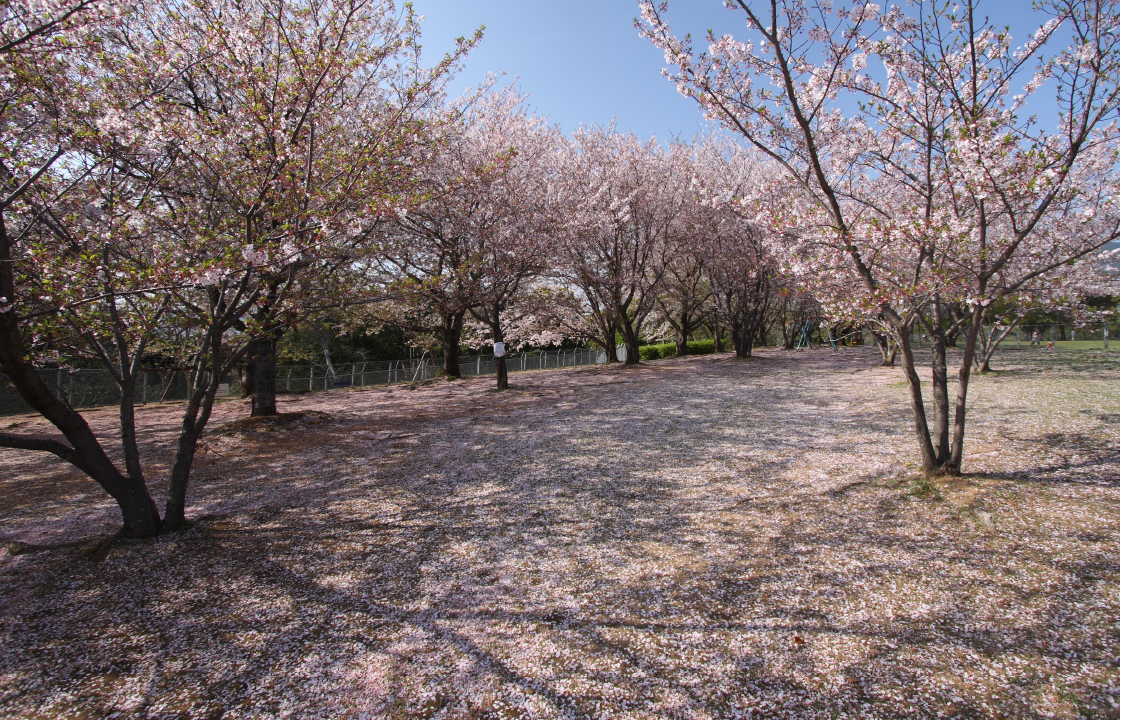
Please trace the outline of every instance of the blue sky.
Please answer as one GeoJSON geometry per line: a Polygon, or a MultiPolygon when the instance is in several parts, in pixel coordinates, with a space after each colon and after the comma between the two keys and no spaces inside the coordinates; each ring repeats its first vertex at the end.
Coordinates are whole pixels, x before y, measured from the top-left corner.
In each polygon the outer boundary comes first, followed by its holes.
{"type": "MultiPolygon", "coordinates": [[[[657,135],[663,142],[676,133],[690,138],[706,125],[694,103],[682,97],[660,73],[665,64],[661,52],[639,36],[631,21],[638,13],[635,0],[413,0],[415,10],[426,17],[422,34],[426,59],[430,65],[451,48],[455,37],[471,34],[479,25],[487,26],[482,44],[471,53],[464,71],[451,87],[456,94],[479,83],[487,72],[506,71],[509,81],[519,75],[519,87],[530,94],[530,106],[570,132],[582,124],[606,124],[615,116],[618,129],[633,131],[643,138],[657,135]]],[[[670,0],[669,22],[676,35],[692,32],[699,41],[708,27],[744,38],[742,14],[724,9],[720,0],[670,0]]],[[[1023,39],[1036,28],[1029,0],[984,2],[982,9],[1001,25],[1010,24],[1017,39],[1023,39]]]]}
{"type": "MultiPolygon", "coordinates": [[[[470,34],[478,25],[487,25],[483,41],[470,55],[465,70],[453,85],[455,93],[479,82],[486,72],[506,71],[509,80],[519,75],[519,88],[530,93],[530,105],[570,132],[582,124],[606,124],[615,116],[619,128],[632,130],[644,138],[656,134],[662,140],[677,132],[692,137],[704,122],[694,103],[681,96],[659,72],[664,65],[662,53],[638,35],[631,20],[639,13],[634,0],[569,0],[549,2],[542,0],[414,0],[415,10],[427,17],[422,29],[425,54],[430,64],[451,48],[453,37],[470,34]]],[[[736,15],[722,7],[719,0],[672,1],[670,20],[689,18],[691,29],[722,28],[731,33],[741,26],[736,15]]]]}

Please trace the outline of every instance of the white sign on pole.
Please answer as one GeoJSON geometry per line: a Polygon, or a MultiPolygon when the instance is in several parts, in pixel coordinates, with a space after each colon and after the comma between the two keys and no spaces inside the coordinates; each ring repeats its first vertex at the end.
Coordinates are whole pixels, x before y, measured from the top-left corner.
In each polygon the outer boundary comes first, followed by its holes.
{"type": "Polygon", "coordinates": [[[501,357],[505,356],[505,346],[503,342],[495,342],[494,345],[494,357],[501,357]]]}

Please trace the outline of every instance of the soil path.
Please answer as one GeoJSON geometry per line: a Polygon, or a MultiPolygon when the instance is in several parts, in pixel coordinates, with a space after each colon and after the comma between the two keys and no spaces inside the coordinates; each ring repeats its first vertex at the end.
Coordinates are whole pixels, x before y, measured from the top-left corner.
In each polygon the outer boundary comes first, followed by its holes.
{"type": "MultiPolygon", "coordinates": [[[[72,546],[0,557],[0,717],[488,717],[707,718],[730,717],[1108,717],[1118,713],[1118,358],[1092,353],[1007,353],[996,364],[1005,369],[972,385],[966,478],[922,487],[909,478],[916,455],[901,372],[875,366],[875,351],[851,347],[837,353],[764,351],[749,362],[714,356],[660,361],[633,368],[580,368],[513,375],[514,391],[494,394],[487,379],[285,397],[279,409],[304,419],[271,427],[238,423],[247,410],[238,401],[219,405],[193,477],[187,511],[200,520],[191,530],[146,544],[115,546],[101,562],[89,562],[72,546]]],[[[0,540],[61,546],[110,533],[119,524],[115,508],[87,479],[44,456],[5,450],[0,456],[0,540]]],[[[139,413],[147,473],[160,479],[176,433],[178,406],[147,406],[139,413]]],[[[96,411],[91,424],[106,439],[114,435],[113,412],[96,411]]],[[[33,432],[41,422],[27,417],[18,429],[33,432]]]]}

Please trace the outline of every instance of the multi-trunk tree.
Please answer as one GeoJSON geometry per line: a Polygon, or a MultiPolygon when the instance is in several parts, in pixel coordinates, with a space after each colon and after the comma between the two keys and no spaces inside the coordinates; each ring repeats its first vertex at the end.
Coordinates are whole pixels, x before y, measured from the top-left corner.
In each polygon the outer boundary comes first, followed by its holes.
{"type": "Polygon", "coordinates": [[[674,37],[662,18],[663,7],[641,1],[644,33],[666,52],[680,90],[786,172],[792,191],[802,199],[761,217],[790,241],[778,244],[812,285],[824,279],[829,287],[818,292],[828,314],[858,318],[881,317],[892,329],[903,359],[924,470],[931,475],[961,472],[969,377],[985,307],[1093,253],[1117,237],[1118,5],[1091,1],[1045,3],[1041,9],[1047,20],[1033,37],[1017,48],[1008,33],[978,19],[977,3],[919,8],[914,18],[895,6],[882,14],[874,4],[835,7],[827,0],[759,4],[738,0],[730,6],[745,17],[753,42],[711,36],[709,53],[694,54],[689,40],[674,37]],[[934,339],[931,358],[933,418],[929,418],[909,336],[917,323],[934,339]],[[1042,86],[1054,90],[1060,111],[1055,130],[1048,132],[1020,108],[1042,86]],[[946,336],[962,331],[963,353],[952,411],[947,372],[946,336]],[[870,55],[883,61],[886,77],[867,70],[870,55]],[[953,308],[969,308],[959,318],[953,308]]]}
{"type": "Polygon", "coordinates": [[[677,144],[666,150],[652,140],[644,143],[634,136],[600,128],[583,128],[574,133],[562,171],[566,185],[562,210],[567,218],[556,275],[563,288],[556,297],[570,299],[568,304],[558,303],[558,319],[574,336],[583,329],[587,337],[603,347],[610,362],[615,360],[616,332],[622,334],[628,364],[638,363],[640,339],[644,322],[656,307],[666,271],[673,255],[673,230],[679,214],[686,208],[689,179],[689,149],[677,144]]]}
{"type": "Polygon", "coordinates": [[[148,2],[111,15],[81,19],[96,7],[77,4],[8,24],[6,90],[16,103],[4,135],[9,191],[3,211],[2,316],[0,366],[20,393],[64,434],[66,441],[3,434],[0,445],[53,452],[98,481],[120,504],[126,536],[144,536],[183,525],[186,490],[197,443],[209,420],[219,385],[255,340],[275,334],[276,324],[318,305],[336,306],[334,275],[317,270],[341,266],[378,215],[388,213],[413,173],[401,160],[423,131],[412,94],[433,86],[455,58],[430,74],[416,66],[416,24],[411,12],[400,18],[386,6],[360,2],[235,3],[218,0],[184,7],[148,2]],[[162,519],[148,491],[136,448],[132,394],[145,349],[173,335],[180,365],[188,371],[189,389],[162,519]],[[79,343],[114,374],[120,388],[124,473],[113,464],[79,413],[51,393],[34,368],[35,362],[64,344],[79,343]]]}

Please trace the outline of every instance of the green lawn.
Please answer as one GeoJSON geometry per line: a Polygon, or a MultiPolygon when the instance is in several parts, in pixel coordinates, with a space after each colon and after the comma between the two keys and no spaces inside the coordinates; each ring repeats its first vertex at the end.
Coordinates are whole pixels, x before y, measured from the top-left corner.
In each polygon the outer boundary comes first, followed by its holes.
{"type": "MultiPolygon", "coordinates": [[[[1055,342],[1055,350],[1090,350],[1103,349],[1103,343],[1101,338],[1097,340],[1059,340],[1055,342]]],[[[1017,341],[1011,338],[1007,338],[1000,344],[1005,349],[1017,348],[1017,341]]],[[[1119,342],[1116,338],[1109,340],[1109,349],[1116,352],[1119,351],[1119,342]]],[[[1029,341],[1025,340],[1021,340],[1020,347],[1024,349],[1029,349],[1029,341]]],[[[1041,340],[1041,346],[1047,347],[1048,340],[1043,336],[1041,340]]]]}

